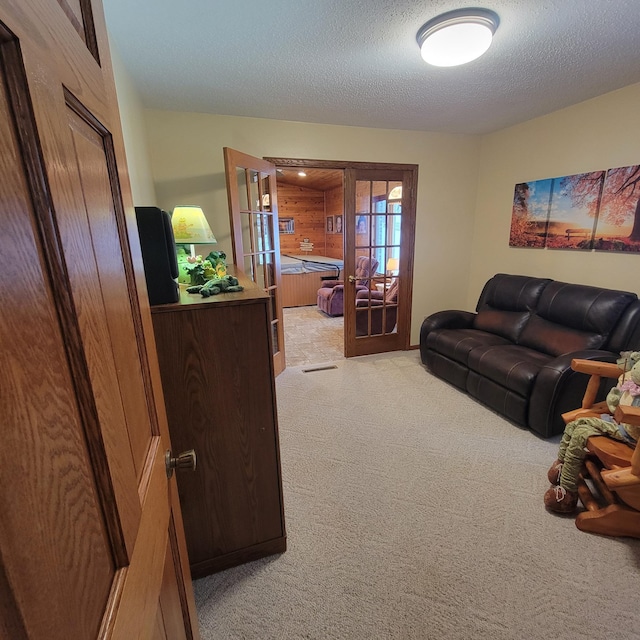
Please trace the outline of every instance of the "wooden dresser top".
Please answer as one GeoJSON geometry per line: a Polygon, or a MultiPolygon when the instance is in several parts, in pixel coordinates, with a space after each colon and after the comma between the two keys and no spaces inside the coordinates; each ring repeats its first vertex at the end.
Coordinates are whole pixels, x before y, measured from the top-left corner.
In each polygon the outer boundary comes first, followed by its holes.
{"type": "Polygon", "coordinates": [[[180,297],[179,302],[152,306],[150,308],[152,314],[185,310],[192,310],[197,307],[204,308],[212,304],[234,305],[254,303],[259,300],[268,300],[270,296],[234,265],[228,265],[227,270],[228,274],[233,275],[238,278],[239,282],[245,289],[239,292],[222,293],[205,298],[199,294],[189,294],[186,289],[189,285],[180,285],[180,297]]]}

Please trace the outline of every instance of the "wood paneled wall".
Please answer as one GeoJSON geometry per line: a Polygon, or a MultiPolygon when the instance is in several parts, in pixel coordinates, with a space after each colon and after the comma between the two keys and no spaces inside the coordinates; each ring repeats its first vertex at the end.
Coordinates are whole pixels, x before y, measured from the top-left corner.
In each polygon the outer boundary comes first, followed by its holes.
{"type": "Polygon", "coordinates": [[[325,255],[325,217],[325,201],[324,192],[278,183],[278,218],[294,218],[295,234],[280,234],[280,243],[281,253],[301,254],[300,243],[306,238],[315,245],[312,254],[325,255]]]}
{"type": "Polygon", "coordinates": [[[306,238],[315,245],[311,255],[323,255],[336,258],[343,258],[343,233],[326,234],[326,216],[333,215],[343,215],[344,190],[342,186],[332,190],[323,192],[282,183],[278,183],[278,212],[279,218],[294,218],[295,234],[280,234],[280,241],[281,253],[301,254],[300,243],[306,238]]]}
{"type": "MultiPolygon", "coordinates": [[[[325,192],[325,212],[326,216],[344,215],[344,190],[342,186],[325,192]]],[[[325,255],[336,258],[343,258],[344,252],[344,244],[343,246],[344,237],[343,233],[334,233],[332,234],[326,234],[326,251],[325,255]]],[[[343,219],[343,231],[344,229],[344,217],[343,219]]]]}

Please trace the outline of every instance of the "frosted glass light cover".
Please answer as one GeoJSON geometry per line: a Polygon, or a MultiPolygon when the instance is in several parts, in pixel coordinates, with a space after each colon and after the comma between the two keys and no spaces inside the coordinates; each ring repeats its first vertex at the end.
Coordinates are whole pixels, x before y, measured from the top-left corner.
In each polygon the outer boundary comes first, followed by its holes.
{"type": "Polygon", "coordinates": [[[466,23],[460,23],[445,27],[428,36],[421,48],[421,55],[426,62],[435,66],[447,67],[461,65],[476,59],[486,52],[491,45],[493,34],[490,28],[482,24],[466,23]]]}
{"type": "Polygon", "coordinates": [[[432,18],[419,29],[416,37],[423,59],[428,63],[436,66],[447,67],[459,65],[469,62],[481,56],[490,47],[493,36],[500,23],[500,18],[495,12],[488,9],[478,8],[466,8],[453,10],[432,18]]]}

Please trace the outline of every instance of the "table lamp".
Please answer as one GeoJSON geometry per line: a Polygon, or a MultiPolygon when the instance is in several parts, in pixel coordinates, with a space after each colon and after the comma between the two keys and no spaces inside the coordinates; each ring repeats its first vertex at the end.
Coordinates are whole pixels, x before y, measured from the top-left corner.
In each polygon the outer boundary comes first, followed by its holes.
{"type": "Polygon", "coordinates": [[[176,244],[190,244],[192,258],[196,256],[195,249],[195,244],[216,244],[217,241],[201,208],[197,206],[185,205],[175,206],[172,215],[172,226],[176,244]]]}
{"type": "Polygon", "coordinates": [[[399,268],[399,258],[389,258],[386,264],[386,270],[388,276],[392,276],[396,274],[399,268]]]}

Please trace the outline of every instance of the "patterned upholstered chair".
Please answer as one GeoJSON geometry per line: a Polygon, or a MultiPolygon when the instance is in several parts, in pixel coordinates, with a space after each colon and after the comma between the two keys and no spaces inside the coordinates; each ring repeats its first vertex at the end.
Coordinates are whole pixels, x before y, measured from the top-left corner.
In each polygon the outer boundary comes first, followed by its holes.
{"type": "MultiPolygon", "coordinates": [[[[333,317],[342,316],[344,311],[344,282],[336,280],[326,280],[322,285],[317,294],[317,304],[319,309],[328,315],[333,317]]],[[[356,283],[356,291],[365,290],[369,290],[369,278],[373,276],[378,265],[378,261],[364,256],[358,256],[356,260],[356,267],[355,271],[356,283]]]]}
{"type": "Polygon", "coordinates": [[[396,326],[399,282],[397,277],[385,292],[375,291],[359,291],[356,295],[356,336],[379,335],[385,333],[392,333],[396,326]],[[369,325],[369,316],[371,319],[369,325]]]}

